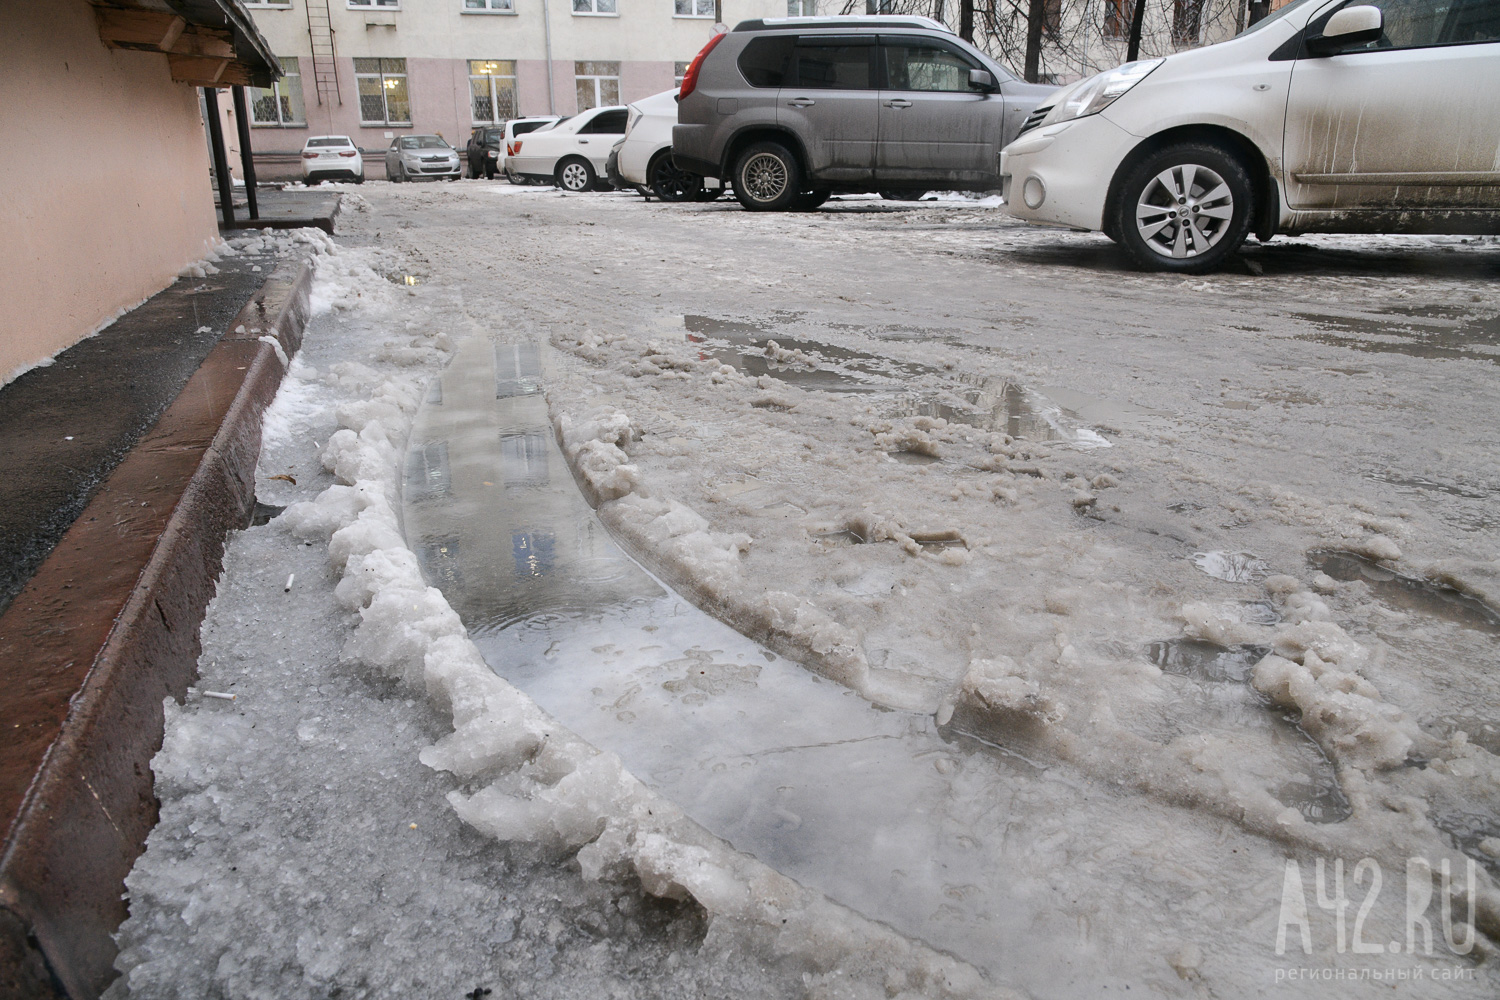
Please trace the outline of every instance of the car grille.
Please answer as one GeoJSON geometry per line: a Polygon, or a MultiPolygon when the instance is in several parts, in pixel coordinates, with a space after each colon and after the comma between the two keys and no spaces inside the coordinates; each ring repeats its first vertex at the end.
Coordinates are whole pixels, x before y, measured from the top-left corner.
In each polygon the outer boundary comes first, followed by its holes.
{"type": "Polygon", "coordinates": [[[1028,116],[1017,134],[1018,136],[1040,125],[1047,115],[1052,109],[1052,105],[1037,107],[1028,116]]]}

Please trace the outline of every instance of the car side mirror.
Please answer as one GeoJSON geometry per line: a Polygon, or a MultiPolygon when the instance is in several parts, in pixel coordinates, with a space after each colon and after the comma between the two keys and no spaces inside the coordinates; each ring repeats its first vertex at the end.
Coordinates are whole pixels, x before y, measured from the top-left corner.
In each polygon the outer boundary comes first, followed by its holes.
{"type": "Polygon", "coordinates": [[[978,88],[986,92],[993,92],[997,89],[994,78],[990,72],[980,69],[970,69],[968,76],[970,86],[978,88]]]}
{"type": "Polygon", "coordinates": [[[1313,55],[1322,56],[1334,55],[1349,48],[1378,40],[1383,32],[1383,16],[1380,8],[1370,5],[1359,5],[1344,8],[1333,14],[1326,23],[1321,35],[1307,40],[1308,51],[1313,55]]]}

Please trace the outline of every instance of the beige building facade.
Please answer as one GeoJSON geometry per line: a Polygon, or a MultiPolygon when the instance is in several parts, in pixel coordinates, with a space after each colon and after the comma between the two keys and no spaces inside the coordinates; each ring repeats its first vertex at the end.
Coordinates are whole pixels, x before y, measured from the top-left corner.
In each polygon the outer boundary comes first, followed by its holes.
{"type": "MultiPolygon", "coordinates": [[[[366,152],[382,151],[396,134],[437,133],[461,148],[473,127],[528,115],[569,114],[595,106],[630,102],[677,85],[687,64],[712,36],[716,18],[714,0],[291,0],[246,4],[287,74],[274,88],[255,92],[252,104],[256,158],[273,161],[299,150],[307,135],[347,134],[366,152]]],[[[724,22],[787,15],[787,0],[721,0],[724,22]]],[[[379,161],[366,159],[368,177],[382,177],[379,161]]]]}
{"type": "Polygon", "coordinates": [[[0,168],[7,180],[0,199],[0,303],[0,386],[60,352],[171,283],[184,266],[207,255],[218,237],[207,144],[192,73],[234,71],[233,44],[170,15],[111,8],[107,14],[84,0],[7,0],[0,40],[0,106],[5,107],[5,141],[0,146],[0,168]],[[137,30],[169,44],[150,51],[130,33],[137,30]],[[214,51],[228,43],[230,56],[190,54],[191,50],[214,51]]]}

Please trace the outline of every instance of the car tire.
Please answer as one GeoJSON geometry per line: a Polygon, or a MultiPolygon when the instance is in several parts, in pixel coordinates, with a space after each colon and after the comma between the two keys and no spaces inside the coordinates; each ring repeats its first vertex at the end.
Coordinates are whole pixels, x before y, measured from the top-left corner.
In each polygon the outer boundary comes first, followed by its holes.
{"type": "Polygon", "coordinates": [[[495,176],[495,171],[492,165],[486,164],[482,171],[484,179],[489,180],[493,180],[495,176]]]}
{"type": "Polygon", "coordinates": [[[745,209],[753,211],[782,211],[791,208],[799,197],[803,172],[795,155],[782,144],[774,141],[759,141],[751,144],[739,155],[732,175],[736,197],[745,209]]]}
{"type": "Polygon", "coordinates": [[[556,167],[554,178],[557,186],[567,192],[580,193],[592,190],[596,184],[597,178],[593,167],[587,160],[577,157],[571,157],[560,162],[556,167]]]}
{"type": "Polygon", "coordinates": [[[678,202],[698,200],[698,193],[702,190],[703,182],[700,176],[683,170],[675,165],[669,149],[658,153],[648,166],[647,177],[650,188],[657,198],[664,202],[678,202]]]}
{"type": "Polygon", "coordinates": [[[1138,267],[1194,275],[1214,270],[1241,247],[1254,219],[1253,184],[1247,168],[1235,154],[1213,143],[1189,142],[1166,147],[1130,168],[1119,185],[1107,233],[1117,240],[1138,267]]]}
{"type": "Polygon", "coordinates": [[[831,192],[824,190],[820,191],[801,192],[791,204],[791,211],[813,211],[820,207],[829,199],[831,192]]]}
{"type": "Polygon", "coordinates": [[[354,178],[354,184],[363,184],[365,180],[365,176],[362,171],[359,175],[354,178]]]}
{"type": "Polygon", "coordinates": [[[404,173],[404,168],[399,162],[396,166],[394,173],[391,174],[390,179],[391,183],[401,183],[406,180],[404,173]]]}

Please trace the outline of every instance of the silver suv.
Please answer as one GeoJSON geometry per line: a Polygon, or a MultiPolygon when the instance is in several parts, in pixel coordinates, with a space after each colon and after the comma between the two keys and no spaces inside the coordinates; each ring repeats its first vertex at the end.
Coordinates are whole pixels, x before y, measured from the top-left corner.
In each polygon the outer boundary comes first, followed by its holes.
{"type": "Polygon", "coordinates": [[[673,159],[683,170],[729,181],[743,206],[754,211],[814,208],[834,192],[880,191],[898,197],[935,189],[983,190],[999,188],[998,152],[1016,137],[1029,114],[1054,91],[1054,87],[1024,83],[936,21],[924,17],[850,16],[749,20],[712,39],[690,65],[679,94],[678,124],[673,131],[673,159]]]}

